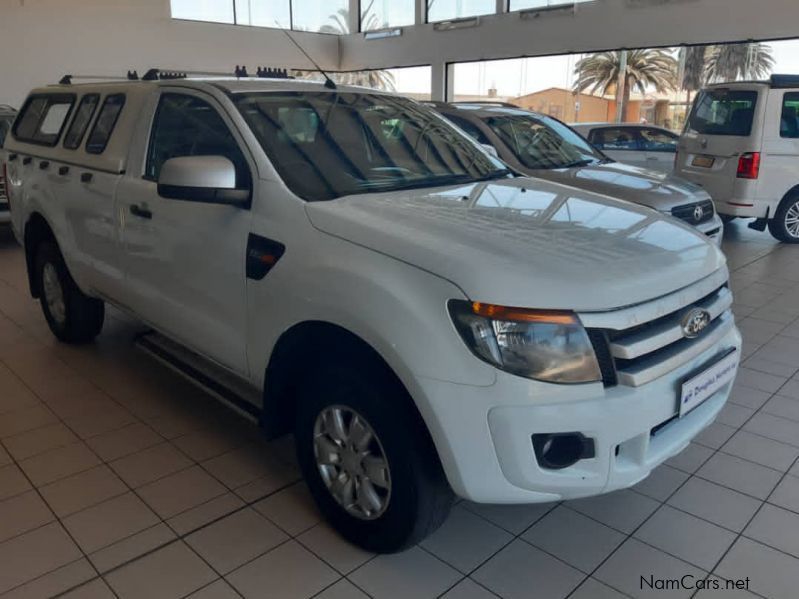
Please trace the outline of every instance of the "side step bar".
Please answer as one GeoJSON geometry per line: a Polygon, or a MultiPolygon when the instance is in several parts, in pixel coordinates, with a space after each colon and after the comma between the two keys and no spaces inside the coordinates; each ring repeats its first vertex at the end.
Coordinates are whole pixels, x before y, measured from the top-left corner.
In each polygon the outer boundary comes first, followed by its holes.
{"type": "Polygon", "coordinates": [[[259,425],[263,402],[261,392],[244,380],[198,354],[158,333],[153,331],[140,334],[134,342],[137,347],[248,419],[259,425]]]}

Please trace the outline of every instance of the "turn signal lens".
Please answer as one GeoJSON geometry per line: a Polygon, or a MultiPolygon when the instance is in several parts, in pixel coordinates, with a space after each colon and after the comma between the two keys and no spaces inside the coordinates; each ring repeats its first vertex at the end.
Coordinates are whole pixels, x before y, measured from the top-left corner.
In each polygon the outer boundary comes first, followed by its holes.
{"type": "Polygon", "coordinates": [[[548,323],[553,324],[572,325],[578,323],[577,317],[572,313],[564,311],[547,311],[518,308],[506,307],[476,302],[471,303],[473,313],[475,314],[493,319],[521,322],[548,323]]]}

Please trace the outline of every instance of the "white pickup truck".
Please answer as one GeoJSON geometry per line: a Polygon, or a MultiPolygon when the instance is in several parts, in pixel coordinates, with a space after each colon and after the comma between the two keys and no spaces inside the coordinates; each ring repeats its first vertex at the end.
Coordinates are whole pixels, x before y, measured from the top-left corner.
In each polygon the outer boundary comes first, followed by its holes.
{"type": "Polygon", "coordinates": [[[25,249],[32,295],[39,299],[53,333],[65,343],[88,343],[101,332],[106,302],[136,317],[154,329],[141,345],[259,423],[270,436],[294,432],[300,465],[321,511],[345,537],[372,551],[396,551],[424,538],[446,518],[454,494],[477,502],[534,503],[594,495],[636,484],[712,422],[726,401],[737,369],[741,339],[733,320],[725,257],[714,244],[691,227],[648,208],[548,182],[519,177],[429,108],[390,94],[290,80],[235,79],[195,80],[151,76],[146,81],[54,86],[34,90],[20,112],[7,142],[12,227],[25,249]]]}

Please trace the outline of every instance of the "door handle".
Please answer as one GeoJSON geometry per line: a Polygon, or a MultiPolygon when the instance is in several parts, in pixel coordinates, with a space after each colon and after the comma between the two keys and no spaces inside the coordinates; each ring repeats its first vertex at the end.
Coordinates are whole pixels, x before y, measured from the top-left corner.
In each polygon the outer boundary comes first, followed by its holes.
{"type": "Polygon", "coordinates": [[[80,177],[81,182],[86,183],[87,183],[91,182],[93,178],[93,174],[91,173],[85,172],[81,174],[81,179],[80,177]]]}
{"type": "Polygon", "coordinates": [[[148,219],[152,219],[152,213],[148,208],[144,207],[134,204],[129,206],[129,210],[131,214],[139,218],[148,219]]]}
{"type": "Polygon", "coordinates": [[[69,168],[68,166],[62,166],[61,168],[60,166],[58,173],[63,176],[68,174],[70,169],[69,168]]]}
{"type": "Polygon", "coordinates": [[[41,161],[39,164],[40,171],[41,170],[46,170],[48,167],[49,169],[50,162],[48,161],[41,161]]]}
{"type": "Polygon", "coordinates": [[[32,158],[28,156],[23,158],[22,163],[24,165],[28,165],[32,162],[32,158]]]}

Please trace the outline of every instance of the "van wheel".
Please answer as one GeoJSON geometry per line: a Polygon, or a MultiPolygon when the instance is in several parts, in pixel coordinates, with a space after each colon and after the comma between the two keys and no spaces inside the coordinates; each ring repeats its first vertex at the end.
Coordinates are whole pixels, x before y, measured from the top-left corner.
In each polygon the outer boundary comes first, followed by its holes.
{"type": "Polygon", "coordinates": [[[50,329],[60,341],[71,344],[81,344],[90,342],[100,333],[104,320],[104,303],[97,299],[91,298],[82,293],[72,278],[57,246],[51,242],[44,242],[38,247],[35,263],[36,280],[39,292],[42,309],[50,329]]]}
{"type": "Polygon", "coordinates": [[[773,237],[785,243],[799,243],[799,192],[785,197],[780,204],[772,219],[768,222],[769,230],[773,237]]]}
{"type": "Polygon", "coordinates": [[[454,500],[431,440],[419,417],[408,405],[409,398],[399,384],[383,374],[385,368],[356,362],[328,365],[313,373],[301,390],[295,426],[295,435],[298,459],[311,492],[320,510],[339,533],[351,542],[371,552],[390,553],[402,550],[424,539],[445,521],[454,500]]]}

